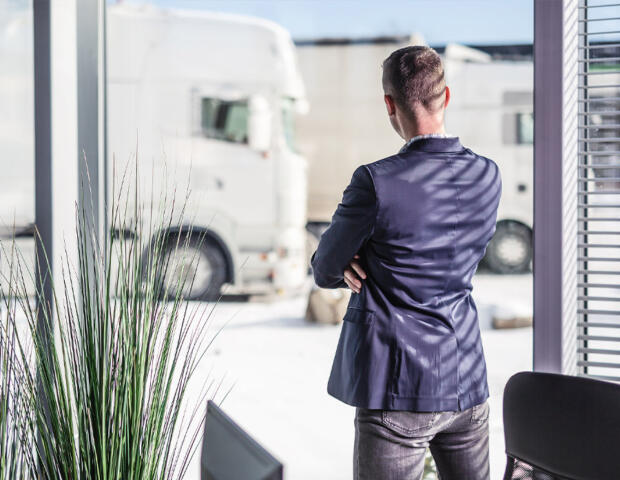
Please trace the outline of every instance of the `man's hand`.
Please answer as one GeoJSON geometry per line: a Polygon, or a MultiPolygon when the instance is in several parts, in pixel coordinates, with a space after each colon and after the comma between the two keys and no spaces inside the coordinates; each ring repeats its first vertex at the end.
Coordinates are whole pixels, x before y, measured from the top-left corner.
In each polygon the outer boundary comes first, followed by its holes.
{"type": "Polygon", "coordinates": [[[360,293],[362,284],[360,279],[366,279],[366,274],[359,263],[355,260],[361,258],[356,254],[354,258],[344,270],[344,278],[345,282],[353,292],[360,293]]]}

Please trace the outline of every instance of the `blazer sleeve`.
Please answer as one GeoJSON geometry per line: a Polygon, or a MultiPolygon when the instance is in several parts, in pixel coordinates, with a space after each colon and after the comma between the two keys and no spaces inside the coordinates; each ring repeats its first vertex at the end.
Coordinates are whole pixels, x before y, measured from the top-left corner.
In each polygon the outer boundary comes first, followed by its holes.
{"type": "Polygon", "coordinates": [[[377,199],[373,181],[368,168],[363,165],[355,169],[350,183],[343,192],[343,197],[332,217],[330,225],[321,236],[318,247],[311,257],[311,262],[315,283],[321,288],[335,288],[348,287],[344,281],[344,270],[363,245],[370,237],[374,231],[377,209],[377,199]]]}

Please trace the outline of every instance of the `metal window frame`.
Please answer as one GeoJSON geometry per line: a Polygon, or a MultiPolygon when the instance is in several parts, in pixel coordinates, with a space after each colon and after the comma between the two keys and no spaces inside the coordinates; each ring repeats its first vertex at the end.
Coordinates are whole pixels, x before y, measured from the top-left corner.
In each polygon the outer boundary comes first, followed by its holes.
{"type": "Polygon", "coordinates": [[[579,9],[577,0],[534,0],[534,7],[534,258],[534,275],[533,364],[534,370],[570,374],[577,374],[577,212],[578,64],[579,9]]]}
{"type": "MultiPolygon", "coordinates": [[[[74,259],[77,249],[75,234],[75,206],[86,209],[93,219],[93,227],[99,232],[106,219],[105,209],[100,213],[105,202],[100,202],[100,186],[103,181],[105,193],[105,70],[104,0],[69,0],[61,3],[48,0],[34,0],[33,6],[34,118],[35,170],[35,224],[38,233],[35,237],[36,299],[38,303],[37,327],[39,335],[50,343],[55,341],[53,314],[54,284],[58,290],[63,284],[60,278],[62,252],[68,256],[67,261],[77,265],[74,259]],[[79,178],[86,178],[86,171],[92,180],[87,202],[81,192],[79,178]],[[87,151],[87,164],[81,159],[80,151],[87,151]],[[104,175],[99,175],[102,164],[104,175]],[[62,245],[56,251],[55,245],[62,245]]],[[[45,405],[47,399],[38,379],[40,395],[45,405]]],[[[56,297],[64,297],[57,290],[56,297]]]]}
{"type": "Polygon", "coordinates": [[[105,241],[107,236],[103,235],[107,221],[105,210],[107,199],[105,195],[101,199],[100,192],[107,192],[107,184],[105,162],[106,149],[105,138],[106,134],[105,111],[106,100],[105,43],[105,2],[101,0],[77,0],[76,5],[77,76],[78,136],[78,203],[84,211],[86,219],[92,219],[93,226],[100,240],[105,241]]]}
{"type": "Polygon", "coordinates": [[[54,239],[64,234],[63,229],[72,234],[74,229],[60,223],[54,210],[76,203],[93,219],[95,229],[102,234],[107,217],[100,192],[106,192],[105,143],[106,132],[105,111],[105,0],[78,0],[56,3],[49,0],[33,1],[34,119],[35,167],[35,222],[38,232],[38,241],[34,244],[39,259],[49,258],[50,266],[38,262],[37,279],[43,279],[36,287],[44,304],[51,305],[52,295],[50,280],[54,278],[54,264],[57,259],[54,249],[54,239]],[[78,184],[69,189],[78,193],[69,202],[53,187],[65,177],[78,179],[78,184]],[[75,151],[74,172],[67,172],[67,163],[62,154],[75,151]],[[71,118],[69,124],[55,127],[54,120],[61,114],[71,118]],[[74,26],[74,46],[67,39],[66,32],[61,31],[67,26],[74,26]],[[88,194],[82,189],[86,186],[79,179],[91,179],[88,194]],[[71,107],[60,114],[64,107],[77,105],[77,112],[71,113],[71,107]],[[58,48],[74,48],[73,53],[67,55],[58,48]]]}
{"type": "Polygon", "coordinates": [[[51,34],[50,29],[51,15],[50,0],[33,2],[33,30],[34,96],[35,182],[35,222],[38,232],[35,236],[36,266],[37,291],[41,297],[47,300],[39,309],[38,326],[40,330],[46,328],[42,309],[51,302],[52,294],[51,273],[43,261],[43,250],[51,255],[53,248],[53,235],[52,182],[51,143],[51,53],[50,44],[51,34]]]}

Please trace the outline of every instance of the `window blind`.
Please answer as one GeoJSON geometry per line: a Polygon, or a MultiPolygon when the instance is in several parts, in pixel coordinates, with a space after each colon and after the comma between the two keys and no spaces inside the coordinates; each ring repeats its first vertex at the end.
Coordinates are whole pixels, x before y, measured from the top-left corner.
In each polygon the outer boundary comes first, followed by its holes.
{"type": "Polygon", "coordinates": [[[578,275],[577,358],[579,375],[620,382],[620,3],[614,3],[590,0],[579,0],[579,56],[578,170],[578,238],[577,247],[578,275]]]}

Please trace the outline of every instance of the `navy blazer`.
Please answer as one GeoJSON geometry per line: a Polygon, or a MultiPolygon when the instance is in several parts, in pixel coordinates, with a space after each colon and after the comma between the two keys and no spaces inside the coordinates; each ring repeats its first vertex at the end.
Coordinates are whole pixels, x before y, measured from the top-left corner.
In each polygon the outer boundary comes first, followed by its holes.
{"type": "Polygon", "coordinates": [[[311,260],[315,282],[322,288],[346,287],[342,273],[356,253],[360,255],[360,264],[367,274],[359,294],[352,293],[344,320],[328,384],[328,393],[348,404],[372,409],[426,411],[463,410],[482,402],[489,396],[486,369],[471,281],[495,229],[501,186],[499,169],[492,160],[476,154],[461,144],[458,137],[428,137],[413,141],[397,154],[357,168],[311,260]]]}

